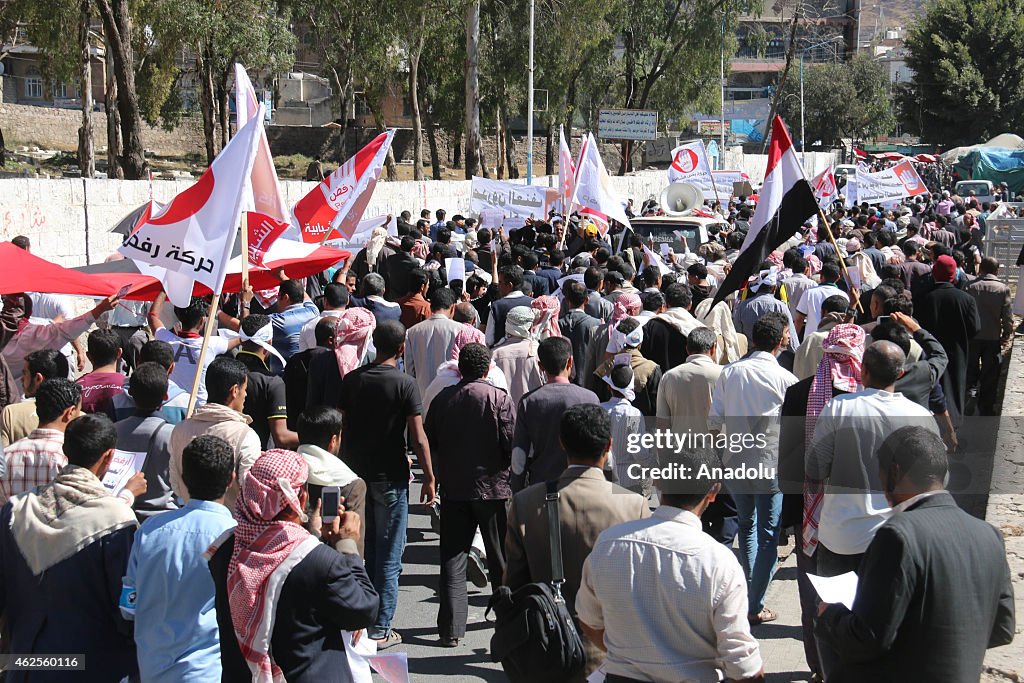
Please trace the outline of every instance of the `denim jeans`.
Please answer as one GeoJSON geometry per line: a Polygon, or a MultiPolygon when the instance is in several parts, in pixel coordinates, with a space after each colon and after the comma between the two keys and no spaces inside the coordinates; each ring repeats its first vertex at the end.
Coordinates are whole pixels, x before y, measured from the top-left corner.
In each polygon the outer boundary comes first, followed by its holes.
{"type": "Polygon", "coordinates": [[[409,505],[409,482],[369,482],[365,509],[367,537],[365,545],[365,566],[374,587],[380,597],[380,607],[376,622],[368,631],[368,637],[376,639],[384,638],[391,630],[391,624],[397,605],[399,578],[402,567],[402,558],[406,542],[409,505]]]}
{"type": "Polygon", "coordinates": [[[737,510],[739,529],[739,544],[741,559],[748,585],[748,614],[757,615],[764,608],[764,598],[777,564],[777,548],[780,531],[780,519],[783,497],[781,492],[759,494],[731,494],[737,510]]]}

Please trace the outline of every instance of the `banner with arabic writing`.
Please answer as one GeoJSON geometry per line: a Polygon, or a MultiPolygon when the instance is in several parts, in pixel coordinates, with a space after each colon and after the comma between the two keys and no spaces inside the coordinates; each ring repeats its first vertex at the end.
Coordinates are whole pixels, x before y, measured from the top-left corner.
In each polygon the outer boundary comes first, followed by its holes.
{"type": "Polygon", "coordinates": [[[481,178],[473,176],[471,184],[470,213],[478,216],[485,210],[490,209],[501,210],[506,218],[512,217],[546,219],[549,211],[558,201],[559,189],[535,185],[525,185],[481,178]]]}
{"type": "MultiPolygon", "coordinates": [[[[263,129],[263,119],[261,115],[250,120],[224,148],[197,182],[162,207],[151,203],[133,232],[126,239],[118,252],[130,259],[185,276],[217,292],[221,290],[238,230],[244,189],[253,165],[260,133],[263,129]]],[[[187,305],[188,301],[172,301],[176,305],[187,305]]],[[[181,290],[190,294],[192,288],[181,290]]]]}

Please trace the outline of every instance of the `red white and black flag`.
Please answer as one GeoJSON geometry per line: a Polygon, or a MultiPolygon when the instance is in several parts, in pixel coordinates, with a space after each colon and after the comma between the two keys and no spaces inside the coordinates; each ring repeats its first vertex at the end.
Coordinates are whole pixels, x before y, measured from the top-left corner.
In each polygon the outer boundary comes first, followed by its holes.
{"type": "Polygon", "coordinates": [[[818,205],[813,190],[804,175],[803,169],[793,148],[791,137],[780,117],[776,116],[773,122],[765,179],[759,194],[759,201],[750,223],[751,227],[741,248],[739,255],[715,296],[714,305],[742,287],[749,277],[757,273],[760,265],[770,253],[795,234],[806,220],[817,213],[818,205]]]}

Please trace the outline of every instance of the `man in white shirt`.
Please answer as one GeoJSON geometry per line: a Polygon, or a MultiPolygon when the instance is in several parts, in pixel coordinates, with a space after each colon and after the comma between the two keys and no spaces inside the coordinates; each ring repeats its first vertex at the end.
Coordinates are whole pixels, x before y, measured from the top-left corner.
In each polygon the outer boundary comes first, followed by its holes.
{"type": "Polygon", "coordinates": [[[631,469],[631,465],[638,464],[645,469],[658,466],[657,454],[651,450],[643,447],[638,441],[639,435],[646,432],[643,413],[631,403],[636,397],[633,389],[634,375],[631,367],[626,365],[616,365],[602,380],[611,387],[612,393],[610,399],[599,404],[610,417],[612,429],[612,444],[607,465],[614,473],[616,482],[628,490],[650,497],[652,481],[651,477],[630,476],[631,471],[635,475],[635,468],[631,469]]]}
{"type": "Polygon", "coordinates": [[[849,302],[849,297],[847,293],[838,288],[837,283],[841,276],[841,269],[837,263],[827,262],[821,268],[819,285],[806,290],[797,305],[797,313],[794,323],[802,339],[817,331],[821,316],[821,309],[823,301],[832,296],[842,296],[849,302]]]}
{"type": "MultiPolygon", "coordinates": [[[[900,347],[890,341],[876,341],[863,354],[861,377],[865,390],[832,398],[823,408],[816,422],[813,439],[806,461],[806,478],[813,481],[827,481],[819,517],[816,558],[818,575],[829,577],[857,570],[863,555],[878,529],[888,520],[892,513],[879,478],[877,452],[887,437],[898,429],[909,426],[922,427],[938,435],[938,428],[930,411],[895,392],[895,382],[902,373],[905,357],[900,347]]],[[[837,657],[827,644],[818,642],[822,673],[827,677],[836,667],[837,657]]]]}
{"type": "Polygon", "coordinates": [[[421,396],[425,395],[430,384],[436,376],[439,367],[449,359],[456,338],[466,327],[452,320],[456,302],[455,294],[446,287],[435,291],[431,298],[431,317],[410,328],[407,332],[404,357],[406,373],[415,378],[421,396]]]}
{"type": "MultiPolygon", "coordinates": [[[[744,613],[748,604],[743,571],[732,552],[703,532],[700,517],[722,487],[716,478],[701,478],[684,487],[675,482],[661,482],[661,506],[647,519],[620,524],[602,532],[584,564],[581,584],[575,603],[580,626],[590,641],[606,649],[606,682],[647,681],[658,683],[685,680],[709,680],[763,681],[762,661],[757,641],[752,637],[744,613]]],[[[722,466],[718,459],[707,450],[680,458],[694,472],[722,466]]]]}
{"type": "Polygon", "coordinates": [[[306,322],[301,329],[299,340],[299,353],[317,347],[315,329],[320,320],[324,318],[341,316],[349,305],[349,291],[345,285],[337,283],[330,283],[325,287],[322,303],[323,309],[318,317],[313,318],[306,322]]]}
{"type": "MultiPolygon", "coordinates": [[[[203,340],[202,331],[206,323],[207,303],[202,298],[194,298],[187,308],[175,307],[174,312],[180,323],[180,329],[173,331],[165,328],[160,318],[160,312],[166,300],[166,294],[162,291],[156,298],[148,314],[148,321],[156,340],[167,342],[174,351],[173,366],[169,377],[172,381],[187,392],[191,392],[197,371],[200,375],[197,394],[197,404],[203,404],[207,401],[206,371],[217,357],[240,345],[241,340],[238,336],[230,340],[216,335],[210,337],[208,350],[203,360],[203,368],[198,368],[203,340]]],[[[245,302],[243,308],[249,305],[245,302]]]]}
{"type": "Polygon", "coordinates": [[[748,618],[754,624],[776,620],[777,614],[764,606],[764,597],[776,567],[782,498],[777,479],[779,419],[786,390],[799,380],[777,363],[777,355],[789,345],[789,322],[783,313],[764,314],[753,326],[751,340],[754,350],[749,356],[725,367],[714,389],[708,425],[711,430],[725,433],[733,447],[727,449],[724,459],[726,467],[754,468],[758,475],[734,482],[730,490],[738,515],[741,556],[748,581],[749,605],[748,618]]]}
{"type": "Polygon", "coordinates": [[[791,315],[794,319],[797,314],[797,306],[804,293],[809,289],[814,287],[817,283],[806,274],[808,267],[807,261],[794,250],[789,250],[784,254],[783,259],[784,266],[792,271],[792,275],[782,279],[780,284],[784,287],[791,315]]]}

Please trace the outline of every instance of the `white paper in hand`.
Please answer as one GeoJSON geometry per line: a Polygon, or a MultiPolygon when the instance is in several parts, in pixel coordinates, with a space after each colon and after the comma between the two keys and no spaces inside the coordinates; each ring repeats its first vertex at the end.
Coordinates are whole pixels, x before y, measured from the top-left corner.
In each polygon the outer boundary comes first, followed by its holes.
{"type": "Polygon", "coordinates": [[[115,449],[110,465],[102,480],[103,485],[114,495],[123,490],[131,477],[142,469],[146,456],[146,452],[129,452],[115,449]]]}
{"type": "Polygon", "coordinates": [[[375,641],[369,638],[364,630],[358,643],[354,645],[352,644],[353,632],[343,630],[342,635],[348,657],[353,683],[374,683],[369,662],[367,658],[375,655],[377,650],[375,641]]]}
{"type": "Polygon", "coordinates": [[[449,283],[457,279],[465,282],[466,274],[465,260],[461,257],[454,258],[445,258],[445,265],[447,273],[447,282],[449,283]]]}
{"type": "Polygon", "coordinates": [[[823,602],[834,604],[842,604],[852,610],[858,582],[858,575],[853,571],[833,577],[825,577],[808,574],[808,578],[823,602]]]}

